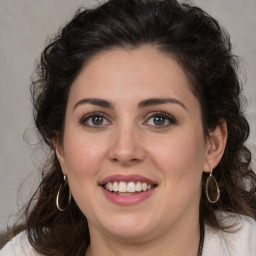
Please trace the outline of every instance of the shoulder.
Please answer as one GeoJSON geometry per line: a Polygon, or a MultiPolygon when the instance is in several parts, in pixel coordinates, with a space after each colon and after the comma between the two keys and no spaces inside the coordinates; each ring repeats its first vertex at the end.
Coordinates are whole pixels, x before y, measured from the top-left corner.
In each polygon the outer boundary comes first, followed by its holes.
{"type": "Polygon", "coordinates": [[[250,256],[256,256],[256,221],[249,217],[237,214],[217,213],[217,216],[220,221],[227,226],[231,226],[229,232],[215,229],[205,224],[205,238],[203,251],[203,255],[212,256],[220,255],[223,256],[239,256],[243,255],[250,256]]]}
{"type": "Polygon", "coordinates": [[[0,251],[0,256],[16,256],[14,255],[21,256],[39,256],[39,254],[34,251],[34,250],[27,239],[26,232],[22,232],[16,236],[3,247],[0,251]]]}

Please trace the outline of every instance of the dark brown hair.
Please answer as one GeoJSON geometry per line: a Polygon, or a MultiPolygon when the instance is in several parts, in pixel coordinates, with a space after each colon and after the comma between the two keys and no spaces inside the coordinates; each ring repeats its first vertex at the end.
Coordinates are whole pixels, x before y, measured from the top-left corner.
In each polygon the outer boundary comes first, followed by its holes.
{"type": "Polygon", "coordinates": [[[226,121],[228,132],[228,139],[224,154],[219,164],[213,172],[220,188],[221,196],[216,204],[209,203],[204,192],[207,174],[202,175],[202,193],[200,205],[200,217],[211,226],[218,228],[223,228],[216,218],[214,212],[218,210],[246,215],[255,218],[256,212],[255,208],[256,178],[254,173],[250,168],[251,154],[244,144],[249,134],[249,125],[243,114],[243,104],[244,100],[241,94],[241,84],[238,77],[238,58],[232,54],[229,36],[225,30],[219,26],[218,22],[198,7],[194,7],[187,4],[180,4],[175,0],[110,0],[97,8],[89,10],[85,9],[79,10],[73,19],[65,26],[45,49],[37,66],[31,87],[31,91],[34,108],[34,118],[36,126],[44,142],[51,149],[51,154],[42,171],[42,181],[33,197],[29,202],[25,211],[25,227],[30,242],[35,249],[43,255],[83,255],[90,242],[89,232],[86,218],[72,199],[68,209],[61,213],[57,208],[55,202],[58,190],[63,181],[63,177],[60,165],[56,157],[53,145],[53,139],[62,140],[66,108],[70,87],[82,68],[89,59],[97,53],[116,47],[131,48],[137,48],[143,45],[152,45],[160,51],[175,57],[185,71],[191,83],[193,93],[199,101],[202,109],[202,122],[206,136],[222,122],[226,121]]]}

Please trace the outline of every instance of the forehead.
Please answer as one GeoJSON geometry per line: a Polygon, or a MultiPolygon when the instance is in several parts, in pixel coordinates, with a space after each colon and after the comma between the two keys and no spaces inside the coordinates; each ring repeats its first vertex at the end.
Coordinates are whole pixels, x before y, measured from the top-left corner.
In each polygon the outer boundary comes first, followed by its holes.
{"type": "Polygon", "coordinates": [[[181,90],[192,88],[184,71],[177,61],[168,54],[166,54],[151,46],[144,46],[136,49],[116,48],[102,52],[94,56],[87,62],[74,82],[71,89],[71,93],[84,89],[89,93],[103,91],[107,94],[107,90],[113,89],[116,92],[129,89],[130,90],[138,90],[143,89],[149,91],[155,90],[159,92],[164,89],[181,90]]]}

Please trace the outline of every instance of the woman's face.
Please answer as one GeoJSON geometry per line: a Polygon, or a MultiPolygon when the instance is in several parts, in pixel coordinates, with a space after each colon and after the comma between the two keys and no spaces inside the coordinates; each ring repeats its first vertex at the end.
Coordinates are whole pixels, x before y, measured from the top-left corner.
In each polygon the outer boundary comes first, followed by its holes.
{"type": "Polygon", "coordinates": [[[153,48],[145,46],[137,49],[114,49],[99,54],[91,59],[86,65],[72,85],[67,104],[63,146],[57,152],[63,171],[68,177],[69,186],[75,201],[88,220],[91,234],[130,239],[148,239],[165,235],[174,230],[198,221],[200,195],[201,191],[201,177],[203,170],[209,169],[207,155],[210,146],[203,133],[200,108],[199,102],[191,92],[190,85],[185,73],[175,60],[153,48]]]}

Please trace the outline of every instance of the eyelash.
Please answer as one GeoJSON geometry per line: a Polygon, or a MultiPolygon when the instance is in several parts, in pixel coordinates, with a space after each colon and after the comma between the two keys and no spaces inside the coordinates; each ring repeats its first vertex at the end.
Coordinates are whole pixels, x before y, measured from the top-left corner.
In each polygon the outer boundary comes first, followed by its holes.
{"type": "MultiPolygon", "coordinates": [[[[93,112],[95,113],[91,113],[82,117],[82,120],[81,118],[80,123],[84,126],[86,126],[90,128],[99,128],[103,126],[111,124],[111,123],[106,116],[106,114],[101,112],[93,112]],[[109,123],[107,124],[102,124],[98,125],[88,124],[89,119],[96,118],[96,117],[100,117],[104,119],[103,122],[107,121],[109,123]]],[[[92,123],[92,120],[91,121],[92,123]]]]}
{"type": "MultiPolygon", "coordinates": [[[[157,129],[163,129],[169,127],[169,126],[177,123],[177,120],[171,115],[165,112],[154,112],[149,114],[145,122],[143,122],[143,125],[147,125],[153,127],[157,129]],[[157,118],[156,117],[164,118],[164,124],[167,120],[168,122],[168,124],[159,125],[155,124],[147,124],[147,122],[153,118],[157,118]]],[[[96,112],[83,116],[82,119],[80,121],[81,125],[91,128],[102,128],[103,126],[110,125],[111,123],[107,117],[105,116],[108,116],[104,113],[100,112],[96,112]],[[103,118],[102,124],[97,125],[95,124],[89,124],[89,121],[90,119],[98,117],[103,118]],[[108,123],[104,123],[104,122],[106,122],[108,123]]],[[[92,119],[90,122],[93,122],[92,119]]],[[[155,121],[154,119],[153,123],[155,121]]]]}
{"type": "Polygon", "coordinates": [[[171,115],[165,112],[154,112],[150,114],[150,115],[144,123],[144,124],[149,121],[149,120],[153,118],[160,117],[165,119],[165,123],[167,119],[168,123],[169,124],[159,125],[155,125],[157,124],[152,125],[148,125],[151,126],[157,129],[163,129],[169,127],[170,125],[177,124],[177,120],[171,115]]]}

